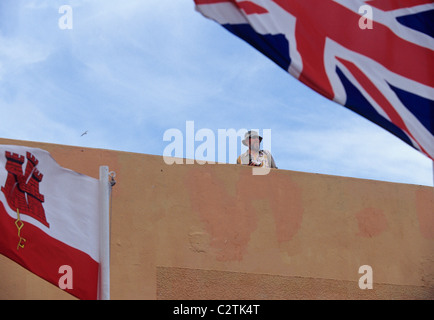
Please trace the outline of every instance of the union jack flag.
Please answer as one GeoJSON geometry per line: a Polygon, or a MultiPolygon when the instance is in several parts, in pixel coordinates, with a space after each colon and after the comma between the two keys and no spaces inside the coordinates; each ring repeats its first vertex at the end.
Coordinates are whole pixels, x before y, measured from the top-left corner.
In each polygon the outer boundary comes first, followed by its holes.
{"type": "Polygon", "coordinates": [[[194,0],[198,11],[206,17],[216,21],[235,35],[243,39],[268,57],[293,76],[320,94],[350,109],[387,130],[424,154],[434,161],[434,0],[250,0],[194,0]]]}

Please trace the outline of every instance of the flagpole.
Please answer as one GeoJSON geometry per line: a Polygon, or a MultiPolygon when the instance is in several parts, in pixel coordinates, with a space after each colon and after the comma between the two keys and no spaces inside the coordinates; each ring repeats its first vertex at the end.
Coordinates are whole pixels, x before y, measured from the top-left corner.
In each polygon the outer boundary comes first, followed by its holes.
{"type": "Polygon", "coordinates": [[[100,196],[100,214],[99,218],[100,236],[100,261],[99,284],[99,300],[110,300],[110,233],[109,200],[110,188],[108,166],[100,166],[99,170],[100,196]]]}

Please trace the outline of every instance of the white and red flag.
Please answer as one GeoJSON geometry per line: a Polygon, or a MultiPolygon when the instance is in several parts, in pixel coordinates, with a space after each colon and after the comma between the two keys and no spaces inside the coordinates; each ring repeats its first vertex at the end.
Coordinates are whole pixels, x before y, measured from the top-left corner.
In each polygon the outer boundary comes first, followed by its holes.
{"type": "Polygon", "coordinates": [[[70,270],[72,283],[64,290],[81,299],[98,299],[99,245],[99,180],[61,167],[46,150],[20,146],[0,145],[0,253],[16,262],[33,273],[57,286],[62,275],[62,266],[66,266],[70,270]]]}

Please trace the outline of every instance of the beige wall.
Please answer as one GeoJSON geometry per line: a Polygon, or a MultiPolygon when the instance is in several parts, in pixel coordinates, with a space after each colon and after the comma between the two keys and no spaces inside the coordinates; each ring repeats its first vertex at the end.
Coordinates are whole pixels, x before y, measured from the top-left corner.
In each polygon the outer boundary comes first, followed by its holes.
{"type": "MultiPolygon", "coordinates": [[[[249,167],[228,164],[200,165],[166,165],[160,156],[0,139],[0,144],[16,144],[42,148],[50,152],[60,165],[97,178],[99,165],[108,165],[116,174],[117,183],[113,190],[111,240],[111,299],[434,299],[434,192],[432,187],[392,183],[273,169],[267,176],[253,176],[249,167]],[[358,272],[361,265],[370,265],[373,271],[373,290],[360,290],[358,283],[361,276],[358,272]]],[[[30,273],[5,257],[0,256],[0,299],[74,299],[70,295],[30,273]]]]}

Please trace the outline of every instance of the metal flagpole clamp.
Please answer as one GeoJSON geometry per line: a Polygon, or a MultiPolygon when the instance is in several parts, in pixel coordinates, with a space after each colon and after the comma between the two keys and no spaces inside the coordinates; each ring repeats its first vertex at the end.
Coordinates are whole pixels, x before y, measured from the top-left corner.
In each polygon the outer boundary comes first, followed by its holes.
{"type": "Polygon", "coordinates": [[[116,173],[114,171],[110,171],[112,172],[109,172],[108,176],[109,176],[111,188],[112,187],[116,184],[115,176],[116,178],[116,173]]]}

